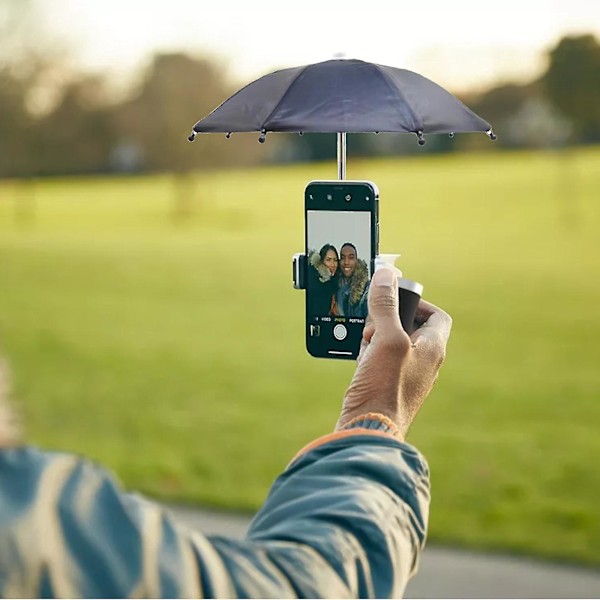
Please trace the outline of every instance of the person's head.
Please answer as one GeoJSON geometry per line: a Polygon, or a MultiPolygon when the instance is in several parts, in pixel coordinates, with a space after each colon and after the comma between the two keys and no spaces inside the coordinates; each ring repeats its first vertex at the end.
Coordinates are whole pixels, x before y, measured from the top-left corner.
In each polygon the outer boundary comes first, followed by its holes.
{"type": "Polygon", "coordinates": [[[343,277],[349,278],[353,275],[356,268],[358,259],[356,247],[351,243],[347,242],[342,245],[340,252],[340,266],[343,277]]]}
{"type": "Polygon", "coordinates": [[[319,253],[320,254],[321,262],[327,267],[330,272],[332,276],[336,273],[338,267],[339,259],[338,253],[336,249],[333,245],[329,244],[325,244],[321,249],[319,253]]]}

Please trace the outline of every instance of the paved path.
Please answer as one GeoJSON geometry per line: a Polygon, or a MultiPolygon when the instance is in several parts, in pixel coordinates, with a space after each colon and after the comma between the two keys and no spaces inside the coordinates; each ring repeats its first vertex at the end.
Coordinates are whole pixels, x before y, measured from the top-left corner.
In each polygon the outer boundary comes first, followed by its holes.
{"type": "MultiPolygon", "coordinates": [[[[600,571],[545,563],[521,558],[479,554],[427,546],[423,555],[419,571],[407,588],[406,598],[600,598],[600,571]]],[[[243,537],[251,517],[181,507],[169,506],[178,520],[207,534],[219,534],[235,537],[243,537]]]]}

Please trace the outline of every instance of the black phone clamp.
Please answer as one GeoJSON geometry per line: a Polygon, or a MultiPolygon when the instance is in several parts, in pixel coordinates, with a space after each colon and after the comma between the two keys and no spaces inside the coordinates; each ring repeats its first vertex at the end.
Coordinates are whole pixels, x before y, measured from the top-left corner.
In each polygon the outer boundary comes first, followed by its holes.
{"type": "MultiPolygon", "coordinates": [[[[391,267],[395,270],[398,278],[400,313],[400,317],[402,325],[406,332],[410,335],[415,329],[415,319],[417,307],[423,292],[423,285],[417,282],[404,278],[401,271],[394,265],[400,254],[381,254],[375,257],[374,266],[375,271],[383,267],[387,268],[391,267]]],[[[296,289],[306,289],[307,273],[307,256],[303,253],[295,253],[292,258],[293,274],[293,287],[296,289]]]]}
{"type": "Polygon", "coordinates": [[[307,256],[303,253],[297,253],[293,255],[292,261],[293,273],[292,271],[293,285],[294,289],[306,289],[307,265],[307,256]]]}

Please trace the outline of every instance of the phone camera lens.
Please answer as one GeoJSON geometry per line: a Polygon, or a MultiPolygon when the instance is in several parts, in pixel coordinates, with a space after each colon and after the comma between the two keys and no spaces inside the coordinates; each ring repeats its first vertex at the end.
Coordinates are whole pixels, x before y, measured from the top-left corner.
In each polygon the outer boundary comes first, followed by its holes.
{"type": "Polygon", "coordinates": [[[332,194],[327,194],[326,197],[328,201],[331,201],[333,198],[332,194]]]}
{"type": "Polygon", "coordinates": [[[351,200],[351,194],[350,196],[349,194],[345,196],[345,198],[346,202],[350,202],[351,200]]]}

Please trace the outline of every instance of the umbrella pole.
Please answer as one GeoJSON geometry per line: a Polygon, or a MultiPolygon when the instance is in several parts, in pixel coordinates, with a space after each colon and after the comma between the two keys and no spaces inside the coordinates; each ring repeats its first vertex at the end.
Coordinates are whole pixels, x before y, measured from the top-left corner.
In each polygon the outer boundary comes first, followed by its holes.
{"type": "Polygon", "coordinates": [[[342,180],[346,179],[346,133],[341,133],[337,132],[337,151],[338,173],[338,179],[342,180]]]}

